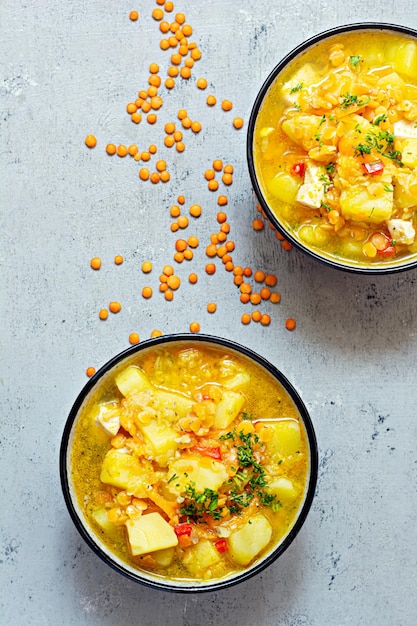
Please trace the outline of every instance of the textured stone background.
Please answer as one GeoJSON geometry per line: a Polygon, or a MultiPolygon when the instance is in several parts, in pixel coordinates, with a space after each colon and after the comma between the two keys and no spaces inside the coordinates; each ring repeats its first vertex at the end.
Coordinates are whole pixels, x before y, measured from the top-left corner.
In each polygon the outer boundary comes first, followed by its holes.
{"type": "Polygon", "coordinates": [[[0,622],[5,625],[196,626],[206,624],[252,626],[410,626],[416,623],[417,510],[416,343],[416,270],[396,276],[358,277],[328,270],[295,251],[283,252],[269,229],[256,234],[250,225],[257,213],[245,162],[245,133],[231,128],[233,114],[248,117],[258,88],[280,58],[306,38],[340,23],[378,20],[417,27],[415,0],[296,1],[176,0],[174,10],[185,12],[204,55],[192,76],[205,76],[218,99],[230,98],[235,106],[231,115],[205,106],[205,93],[184,82],[166,96],[159,120],[168,122],[183,105],[204,127],[199,136],[186,135],[187,148],[183,156],[162,150],[173,173],[171,183],[154,187],[139,181],[134,160],[110,158],[103,152],[107,141],[162,145],[163,125],[131,124],[124,107],[147,82],[149,62],[157,61],[165,73],[169,56],[160,50],[158,25],[151,19],[152,0],[127,3],[116,0],[74,0],[70,2],[2,0],[0,8],[0,98],[2,309],[0,560],[0,622]],[[99,366],[128,345],[128,334],[134,329],[145,339],[155,327],[167,332],[186,332],[191,321],[199,320],[203,332],[229,337],[259,351],[291,379],[307,404],[316,428],[321,457],[318,493],[306,523],[293,545],[269,570],[241,585],[210,595],[187,597],[156,592],[127,581],[104,565],[81,540],[67,513],[60,490],[58,464],[60,437],[69,409],[86,380],[85,367],[99,366]],[[282,304],[264,307],[272,316],[271,327],[241,326],[242,306],[230,277],[220,268],[214,277],[204,275],[204,248],[209,234],[215,230],[215,205],[201,174],[217,156],[234,164],[236,172],[227,210],[236,247],[234,262],[277,273],[282,304]],[[139,271],[142,260],[153,260],[152,284],[156,292],[161,266],[171,260],[176,236],[170,232],[168,209],[179,193],[203,205],[204,214],[185,234],[197,234],[202,242],[191,265],[178,267],[184,284],[171,304],[158,295],[145,302],[139,292],[149,280],[139,271]],[[111,300],[121,300],[123,311],[102,323],[96,313],[111,300]],[[98,137],[98,148],[89,152],[82,142],[90,131],[98,137]],[[103,257],[102,271],[94,273],[88,264],[94,254],[103,257]],[[293,334],[285,331],[285,318],[295,316],[299,326],[293,334]],[[189,271],[198,271],[201,281],[191,288],[186,281],[189,271]],[[218,302],[217,315],[208,316],[205,306],[210,299],[218,302]],[[140,10],[140,20],[133,24],[127,16],[132,8],[140,10]],[[116,268],[113,255],[124,254],[126,263],[116,268]]]}

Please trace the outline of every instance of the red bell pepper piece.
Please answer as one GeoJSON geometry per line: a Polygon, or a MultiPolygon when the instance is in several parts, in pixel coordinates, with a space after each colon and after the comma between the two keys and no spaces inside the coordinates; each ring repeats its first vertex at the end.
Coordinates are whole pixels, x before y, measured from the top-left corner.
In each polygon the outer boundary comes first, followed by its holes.
{"type": "Polygon", "coordinates": [[[290,172],[292,175],[297,176],[304,177],[306,166],[305,162],[299,162],[297,163],[296,163],[291,167],[290,172]]]}
{"type": "Polygon", "coordinates": [[[223,538],[218,540],[214,543],[214,545],[219,553],[224,553],[228,551],[228,547],[227,542],[225,538],[223,538]]]}
{"type": "Polygon", "coordinates": [[[375,160],[375,161],[364,163],[363,166],[366,172],[371,175],[377,175],[382,173],[384,169],[384,165],[382,161],[380,160],[375,160]]]}
{"type": "Polygon", "coordinates": [[[220,447],[214,447],[198,446],[194,446],[190,449],[204,456],[207,456],[216,460],[222,460],[221,450],[220,447]]]}
{"type": "Polygon", "coordinates": [[[388,258],[394,256],[396,252],[395,248],[393,245],[389,245],[383,250],[378,250],[377,253],[382,256],[388,258]]]}
{"type": "Polygon", "coordinates": [[[174,530],[177,536],[177,537],[184,536],[190,536],[192,531],[192,527],[190,524],[186,523],[182,523],[174,526],[174,530]]]}

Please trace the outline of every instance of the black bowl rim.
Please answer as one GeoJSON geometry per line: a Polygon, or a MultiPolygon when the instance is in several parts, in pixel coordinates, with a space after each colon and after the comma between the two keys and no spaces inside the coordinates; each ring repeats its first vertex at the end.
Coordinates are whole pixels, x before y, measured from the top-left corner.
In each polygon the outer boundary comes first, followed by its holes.
{"type": "Polygon", "coordinates": [[[417,268],[417,259],[405,263],[392,266],[368,267],[352,266],[324,256],[304,246],[288,231],[282,225],[270,208],[263,194],[256,175],[252,149],[254,132],[257,116],[267,91],[278,75],[288,63],[311,46],[320,42],[325,39],[339,34],[356,30],[386,30],[405,34],[417,38],[417,30],[407,26],[381,22],[359,22],[336,26],[321,32],[309,38],[294,48],[282,58],[269,74],[262,85],[255,99],[251,112],[248,125],[246,149],[247,160],[251,182],[256,196],[268,218],[279,233],[287,239],[293,246],[306,255],[327,266],[350,273],[368,275],[392,274],[417,268]]]}
{"type": "Polygon", "coordinates": [[[129,579],[154,589],[181,593],[192,592],[196,593],[214,591],[230,587],[258,574],[278,558],[292,543],[305,521],[312,504],[316,488],[318,475],[318,447],[315,432],[310,416],[304,403],[297,391],[283,373],[263,357],[250,349],[234,341],[211,335],[180,333],[148,339],[126,349],[109,360],[93,375],[83,387],[71,409],[64,427],[59,454],[59,464],[61,487],[68,511],[76,528],[89,547],[109,566],[129,579]],[[303,421],[310,450],[309,478],[307,491],[296,522],[281,544],[269,555],[256,566],[232,578],[219,579],[211,584],[198,584],[170,585],[169,583],[154,581],[134,574],[117,563],[105,552],[86,530],[82,521],[76,511],[70,491],[67,464],[71,431],[79,410],[87,396],[99,380],[112,368],[125,359],[149,347],[156,347],[175,342],[201,342],[228,348],[242,354],[262,366],[280,382],[293,401],[303,421]]]}

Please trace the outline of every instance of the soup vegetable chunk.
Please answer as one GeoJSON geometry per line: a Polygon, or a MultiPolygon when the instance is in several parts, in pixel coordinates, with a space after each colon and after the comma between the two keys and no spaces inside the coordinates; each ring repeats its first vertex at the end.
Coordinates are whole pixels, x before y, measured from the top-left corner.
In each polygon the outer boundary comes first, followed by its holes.
{"type": "Polygon", "coordinates": [[[211,580],[226,577],[247,568],[275,546],[291,529],[304,500],[309,466],[309,455],[305,431],[294,403],[285,390],[265,369],[242,356],[216,347],[195,343],[145,349],[100,382],[97,390],[84,407],[75,427],[70,464],[73,483],[79,505],[90,527],[114,554],[132,567],[175,580],[211,580]]]}
{"type": "Polygon", "coordinates": [[[285,228],[303,245],[325,256],[337,256],[348,264],[385,265],[417,254],[417,42],[401,35],[380,31],[349,32],[326,39],[295,58],[272,84],[261,106],[255,128],[254,143],[255,164],[262,191],[272,211],[285,228]]]}

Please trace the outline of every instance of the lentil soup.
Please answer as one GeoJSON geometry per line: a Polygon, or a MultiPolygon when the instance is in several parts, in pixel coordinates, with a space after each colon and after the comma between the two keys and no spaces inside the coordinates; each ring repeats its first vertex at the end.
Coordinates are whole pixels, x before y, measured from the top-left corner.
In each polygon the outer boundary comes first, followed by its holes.
{"type": "Polygon", "coordinates": [[[254,165],[263,200],[284,231],[297,242],[317,256],[338,261],[344,265],[381,268],[417,259],[417,41],[410,36],[381,29],[348,31],[326,38],[311,46],[290,61],[271,83],[261,102],[254,128],[253,149],[254,165]]]}
{"type": "Polygon", "coordinates": [[[307,438],[305,420],[286,388],[261,364],[234,350],[202,341],[165,343],[142,349],[104,375],[82,406],[72,430],[68,471],[79,509],[91,531],[118,559],[132,570],[157,578],[198,583],[228,578],[245,571],[270,554],[293,530],[315,478],[315,462],[307,438]]]}

